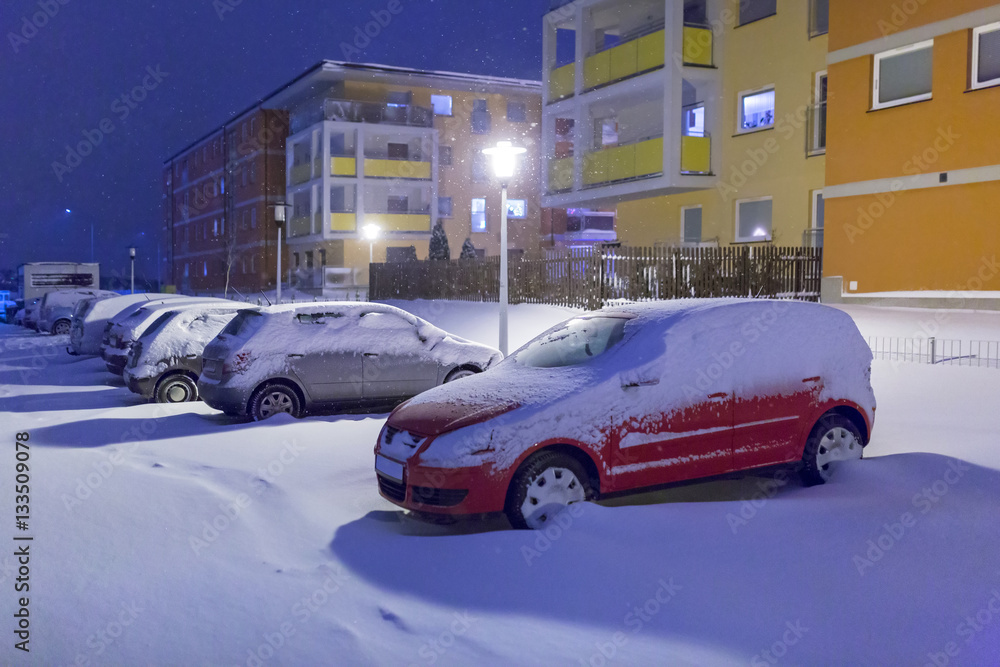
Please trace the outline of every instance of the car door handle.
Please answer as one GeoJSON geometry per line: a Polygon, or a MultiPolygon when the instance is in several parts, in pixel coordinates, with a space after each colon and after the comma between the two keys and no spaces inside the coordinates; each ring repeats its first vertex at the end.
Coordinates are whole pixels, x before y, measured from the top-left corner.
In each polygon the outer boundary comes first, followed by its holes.
{"type": "Polygon", "coordinates": [[[190,359],[195,359],[199,356],[195,354],[190,354],[185,356],[185,358],[190,359]]]}
{"type": "Polygon", "coordinates": [[[729,397],[729,393],[725,392],[716,393],[708,396],[708,400],[716,401],[723,400],[729,397]]]}
{"type": "Polygon", "coordinates": [[[377,357],[379,356],[378,353],[364,353],[364,356],[367,357],[377,357]]]}
{"type": "Polygon", "coordinates": [[[814,377],[806,378],[801,381],[804,383],[818,383],[822,380],[820,376],[816,376],[814,377]]]}
{"type": "Polygon", "coordinates": [[[286,354],[288,358],[301,358],[305,355],[301,354],[295,353],[286,354]]]}

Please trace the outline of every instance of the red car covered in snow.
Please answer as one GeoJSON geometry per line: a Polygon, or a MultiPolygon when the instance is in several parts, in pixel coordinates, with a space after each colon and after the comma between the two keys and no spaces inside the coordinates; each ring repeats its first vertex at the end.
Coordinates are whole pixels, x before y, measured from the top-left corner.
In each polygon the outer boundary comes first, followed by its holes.
{"type": "Polygon", "coordinates": [[[514,527],[541,528],[566,505],[611,494],[779,464],[801,462],[800,474],[807,485],[826,482],[836,461],[860,458],[871,433],[876,403],[870,383],[871,352],[848,314],[819,304],[788,301],[718,299],[677,301],[613,307],[572,318],[534,339],[489,372],[429,390],[395,408],[386,422],[375,449],[375,467],[381,495],[395,504],[421,514],[452,515],[505,512],[514,527]]]}

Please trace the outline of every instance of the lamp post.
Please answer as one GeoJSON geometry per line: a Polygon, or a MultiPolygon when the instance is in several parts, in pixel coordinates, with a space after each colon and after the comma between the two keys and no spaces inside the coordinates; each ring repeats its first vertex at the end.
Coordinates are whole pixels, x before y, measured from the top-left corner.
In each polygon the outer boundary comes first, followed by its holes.
{"type": "Polygon", "coordinates": [[[362,227],[363,237],[369,241],[370,251],[369,263],[373,264],[373,246],[374,242],[379,236],[381,229],[377,224],[369,223],[362,227]]]}
{"type": "Polygon", "coordinates": [[[491,158],[495,174],[501,181],[502,188],[501,205],[501,245],[500,268],[500,280],[499,347],[505,357],[508,353],[508,229],[507,194],[508,180],[513,177],[516,165],[516,157],[527,150],[522,147],[516,147],[509,141],[499,141],[495,147],[484,149],[482,152],[491,158]]]}
{"type": "Polygon", "coordinates": [[[282,256],[282,230],[283,226],[286,221],[286,210],[289,206],[282,201],[278,201],[273,205],[275,222],[277,227],[277,246],[276,279],[276,303],[280,303],[281,299],[282,256]]]}
{"type": "Polygon", "coordinates": [[[136,248],[133,246],[129,246],[129,253],[131,269],[130,291],[131,295],[135,293],[134,288],[134,268],[136,252],[136,248]]]}

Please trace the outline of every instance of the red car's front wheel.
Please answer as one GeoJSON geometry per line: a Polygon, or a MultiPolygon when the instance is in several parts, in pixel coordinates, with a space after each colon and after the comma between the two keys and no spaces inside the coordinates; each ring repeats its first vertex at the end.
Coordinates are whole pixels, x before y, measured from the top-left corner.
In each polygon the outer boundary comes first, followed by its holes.
{"type": "Polygon", "coordinates": [[[524,462],[512,480],[505,511],[513,527],[519,529],[540,529],[545,527],[568,505],[588,499],[592,494],[589,479],[582,465],[570,456],[556,452],[543,451],[524,462]]]}

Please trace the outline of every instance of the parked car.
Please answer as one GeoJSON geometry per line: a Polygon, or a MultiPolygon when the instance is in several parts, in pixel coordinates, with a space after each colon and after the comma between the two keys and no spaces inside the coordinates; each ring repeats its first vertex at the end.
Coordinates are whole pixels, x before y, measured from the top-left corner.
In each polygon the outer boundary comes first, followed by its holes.
{"type": "Polygon", "coordinates": [[[398,308],[376,303],[333,302],[303,305],[286,305],[244,310],[203,350],[204,367],[197,386],[205,403],[226,413],[262,420],[282,411],[297,417],[308,411],[363,406],[391,406],[434,386],[485,371],[503,358],[498,350],[454,336],[398,308]]]}
{"type": "Polygon", "coordinates": [[[92,298],[109,298],[119,296],[116,292],[94,289],[69,289],[48,292],[41,299],[38,318],[38,330],[57,335],[66,335],[70,333],[71,322],[73,313],[76,306],[82,300],[92,298]]]}
{"type": "Polygon", "coordinates": [[[128,356],[128,362],[123,374],[127,388],[147,399],[162,403],[176,403],[199,400],[197,382],[202,370],[202,354],[206,345],[215,338],[246,304],[231,303],[187,307],[180,310],[168,310],[162,313],[145,331],[131,347],[128,356]]]}
{"type": "Polygon", "coordinates": [[[16,301],[8,299],[2,299],[0,302],[0,321],[7,323],[13,323],[14,315],[20,307],[16,301]]]}
{"type": "Polygon", "coordinates": [[[690,300],[609,308],[568,320],[535,338],[487,374],[430,390],[394,409],[377,441],[375,466],[381,496],[418,514],[451,515],[505,512],[514,527],[542,528],[567,504],[660,485],[774,465],[801,462],[800,474],[806,484],[825,483],[838,460],[859,458],[871,435],[876,404],[870,382],[871,352],[850,317],[839,310],[811,303],[757,300],[690,300]]]}
{"type": "Polygon", "coordinates": [[[117,375],[122,375],[126,366],[128,354],[132,345],[157,318],[165,312],[178,310],[186,307],[214,303],[230,304],[235,302],[225,299],[203,298],[184,298],[176,300],[170,300],[155,304],[144,305],[128,317],[111,325],[108,330],[106,343],[102,344],[101,354],[109,371],[117,375]]]}
{"type": "Polygon", "coordinates": [[[180,295],[170,294],[134,294],[119,296],[108,299],[94,299],[83,302],[74,313],[71,323],[69,353],[75,355],[95,356],[101,354],[102,336],[110,328],[110,324],[119,319],[123,319],[145,305],[159,304],[166,301],[184,298],[180,295]]]}
{"type": "Polygon", "coordinates": [[[38,332],[38,321],[41,298],[36,298],[27,302],[24,309],[24,313],[21,322],[24,327],[38,332]]]}

